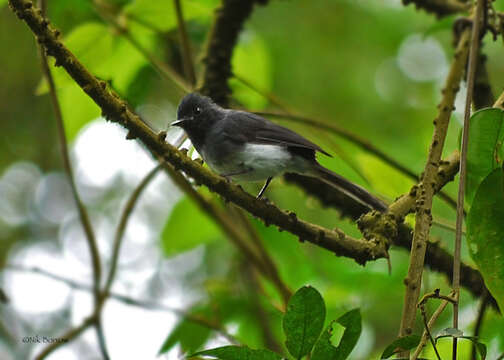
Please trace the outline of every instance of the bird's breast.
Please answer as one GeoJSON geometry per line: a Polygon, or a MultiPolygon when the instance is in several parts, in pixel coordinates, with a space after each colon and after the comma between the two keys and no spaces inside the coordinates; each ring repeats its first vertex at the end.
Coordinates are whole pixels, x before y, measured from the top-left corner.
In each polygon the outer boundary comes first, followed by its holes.
{"type": "Polygon", "coordinates": [[[230,149],[206,148],[202,155],[204,160],[213,171],[221,175],[227,176],[239,181],[259,181],[264,180],[270,177],[274,177],[292,169],[293,162],[291,153],[284,146],[265,144],[252,144],[248,143],[230,149]]]}

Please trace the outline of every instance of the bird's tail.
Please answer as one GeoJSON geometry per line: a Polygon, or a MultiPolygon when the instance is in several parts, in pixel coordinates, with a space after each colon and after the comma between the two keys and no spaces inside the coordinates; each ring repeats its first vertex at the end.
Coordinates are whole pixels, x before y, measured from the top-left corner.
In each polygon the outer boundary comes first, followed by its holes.
{"type": "Polygon", "coordinates": [[[333,186],[355,200],[372,209],[383,211],[387,210],[387,205],[382,201],[361,187],[353,183],[341,176],[327,169],[319,164],[318,163],[311,172],[313,176],[317,177],[332,186],[333,186]]]}

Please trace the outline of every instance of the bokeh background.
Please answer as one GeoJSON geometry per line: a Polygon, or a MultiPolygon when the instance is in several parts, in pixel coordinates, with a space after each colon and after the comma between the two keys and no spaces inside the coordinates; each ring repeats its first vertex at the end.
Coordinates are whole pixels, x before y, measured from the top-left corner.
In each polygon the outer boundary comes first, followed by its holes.
{"type": "MultiPolygon", "coordinates": [[[[400,0],[271,0],[267,6],[256,7],[241,36],[232,61],[236,77],[231,80],[234,100],[250,110],[276,109],[267,98],[237,79],[243,78],[265,93],[271,93],[298,113],[341,126],[364,138],[418,174],[423,169],[441,88],[453,54],[451,26],[455,17],[438,20],[434,16],[401,4],[400,0]]],[[[66,176],[63,171],[55,118],[42,74],[35,40],[26,25],[15,17],[3,0],[0,9],[0,265],[0,286],[11,301],[0,305],[0,359],[30,359],[43,345],[22,343],[22,337],[40,335],[56,337],[69,327],[78,325],[92,310],[92,294],[42,274],[24,271],[36,267],[82,284],[91,284],[92,275],[87,247],[66,176]]],[[[185,350],[227,344],[227,340],[215,332],[182,319],[173,308],[219,320],[226,330],[251,347],[263,347],[267,341],[263,329],[265,320],[278,342],[282,341],[278,295],[267,281],[252,278],[242,256],[211,221],[194,206],[163,173],[158,174],[142,195],[127,227],[114,292],[165,306],[161,309],[132,306],[111,298],[104,311],[104,330],[112,359],[154,359],[167,336],[177,329],[171,350],[159,358],[178,359],[185,350]]],[[[285,282],[293,289],[309,283],[323,294],[331,320],[352,308],[360,306],[364,322],[363,333],[351,359],[375,359],[397,335],[404,292],[403,279],[407,271],[408,253],[402,249],[391,249],[392,272],[389,276],[385,260],[369,263],[364,267],[254,221],[285,282]]],[[[140,143],[125,140],[125,130],[101,118],[99,109],[62,70],[53,68],[64,118],[78,190],[89,211],[106,269],[116,225],[128,196],[156,163],[140,143]]],[[[175,109],[182,95],[170,80],[156,72],[148,59],[103,17],[91,0],[49,0],[48,17],[61,32],[65,43],[96,75],[105,80],[158,131],[175,119],[175,109]]],[[[100,0],[146,52],[182,72],[182,60],[172,1],[131,0],[100,0]]],[[[298,130],[336,156],[319,161],[389,201],[409,190],[413,181],[366,152],[337,136],[284,120],[281,124],[298,130]]],[[[329,227],[338,227],[359,238],[357,226],[280,179],[271,184],[267,197],[284,209],[294,210],[300,218],[329,227]]],[[[218,0],[182,0],[197,71],[201,71],[201,55],[218,0]]],[[[95,359],[99,357],[95,334],[90,330],[50,356],[50,360],[95,359]]],[[[504,351],[504,320],[492,308],[487,312],[481,336],[492,360],[504,351]]],[[[503,46],[487,35],[483,46],[494,94],[500,94],[504,85],[503,46]]],[[[434,225],[430,234],[447,248],[453,247],[455,211],[439,200],[434,201],[434,220],[447,226],[434,225]]],[[[457,148],[465,91],[459,93],[445,148],[446,154],[457,148]]],[[[462,291],[461,329],[472,334],[479,302],[462,291]]],[[[426,272],[424,289],[448,292],[451,286],[443,275],[426,272]]],[[[438,322],[438,329],[450,326],[451,313],[447,310],[438,322]]],[[[470,343],[461,342],[461,358],[469,358],[470,343]]],[[[448,352],[452,342],[440,341],[440,350],[448,352]]],[[[245,188],[255,193],[261,185],[252,183],[245,188]]],[[[169,130],[168,140],[181,135],[177,130],[169,130]]],[[[445,189],[454,196],[456,185],[452,183],[445,189]]],[[[503,10],[504,1],[496,1],[495,8],[503,10]]],[[[463,261],[471,263],[464,247],[463,261]]]]}

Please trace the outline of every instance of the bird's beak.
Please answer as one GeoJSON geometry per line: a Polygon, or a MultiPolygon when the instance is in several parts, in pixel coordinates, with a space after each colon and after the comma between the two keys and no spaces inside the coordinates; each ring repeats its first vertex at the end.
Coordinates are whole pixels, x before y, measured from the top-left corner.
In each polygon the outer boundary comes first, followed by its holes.
{"type": "Polygon", "coordinates": [[[178,120],[177,120],[171,123],[171,126],[176,126],[181,127],[190,120],[192,119],[188,118],[183,118],[178,120]]]}

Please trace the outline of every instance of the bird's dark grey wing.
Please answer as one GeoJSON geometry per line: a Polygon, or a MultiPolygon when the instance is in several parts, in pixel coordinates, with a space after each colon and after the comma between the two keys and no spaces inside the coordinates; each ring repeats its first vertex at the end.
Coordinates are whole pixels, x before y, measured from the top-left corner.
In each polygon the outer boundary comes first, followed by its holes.
{"type": "Polygon", "coordinates": [[[318,151],[330,157],[331,155],[318,146],[292,130],[276,124],[258,115],[242,111],[230,111],[230,114],[225,118],[226,128],[230,137],[240,141],[244,141],[261,144],[274,144],[289,147],[309,149],[314,151],[318,151]]]}

